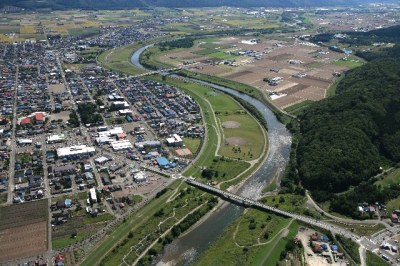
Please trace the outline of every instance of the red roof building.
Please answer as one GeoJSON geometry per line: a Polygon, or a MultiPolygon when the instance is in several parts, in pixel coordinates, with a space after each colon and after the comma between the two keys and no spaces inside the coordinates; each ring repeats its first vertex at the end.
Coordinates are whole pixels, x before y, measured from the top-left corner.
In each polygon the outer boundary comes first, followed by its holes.
{"type": "Polygon", "coordinates": [[[26,118],[22,118],[20,122],[21,125],[27,125],[32,123],[31,119],[28,117],[24,117],[26,118]]]}
{"type": "Polygon", "coordinates": [[[36,113],[35,116],[35,120],[38,122],[43,122],[44,120],[44,114],[42,113],[36,113]]]}

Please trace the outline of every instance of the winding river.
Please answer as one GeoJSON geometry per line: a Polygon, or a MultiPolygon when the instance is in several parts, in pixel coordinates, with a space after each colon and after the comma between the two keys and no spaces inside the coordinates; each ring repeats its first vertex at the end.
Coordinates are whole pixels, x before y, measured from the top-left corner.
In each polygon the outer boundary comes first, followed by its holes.
{"type": "MultiPolygon", "coordinates": [[[[237,192],[238,194],[255,199],[259,198],[266,183],[275,176],[282,174],[288,162],[291,145],[291,136],[283,124],[279,122],[272,111],[262,102],[245,94],[239,92],[232,89],[196,79],[191,79],[192,81],[207,85],[219,90],[238,97],[254,106],[261,112],[268,124],[268,129],[269,151],[266,159],[255,173],[247,179],[243,186],[237,192]]],[[[216,211],[212,213],[200,224],[188,233],[174,241],[166,247],[163,255],[157,262],[158,265],[191,265],[222,233],[229,225],[243,213],[243,208],[233,204],[225,203],[216,211]]],[[[154,44],[143,47],[134,52],[131,58],[131,63],[139,68],[146,69],[139,63],[140,54],[145,50],[154,44]]]]}

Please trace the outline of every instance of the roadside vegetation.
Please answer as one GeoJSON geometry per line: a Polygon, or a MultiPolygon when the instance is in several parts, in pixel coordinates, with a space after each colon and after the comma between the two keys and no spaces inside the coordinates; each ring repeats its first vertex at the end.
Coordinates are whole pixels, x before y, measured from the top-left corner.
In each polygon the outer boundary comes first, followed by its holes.
{"type": "Polygon", "coordinates": [[[335,237],[339,244],[349,256],[353,262],[357,265],[359,265],[361,264],[361,260],[359,252],[359,245],[350,239],[347,238],[343,236],[337,235],[335,237]]]}
{"type": "Polygon", "coordinates": [[[387,262],[377,255],[370,251],[367,251],[366,256],[366,264],[369,266],[387,266],[390,264],[387,262]]]}

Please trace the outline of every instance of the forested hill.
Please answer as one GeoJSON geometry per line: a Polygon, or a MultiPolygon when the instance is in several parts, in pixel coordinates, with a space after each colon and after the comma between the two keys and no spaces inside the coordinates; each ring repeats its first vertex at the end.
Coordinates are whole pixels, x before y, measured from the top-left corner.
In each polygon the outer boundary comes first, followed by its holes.
{"type": "Polygon", "coordinates": [[[366,3],[373,1],[353,0],[44,0],[40,1],[36,0],[2,0],[0,3],[0,8],[7,5],[21,7],[30,9],[41,8],[66,9],[72,8],[93,9],[116,9],[123,8],[146,7],[154,7],[158,6],[165,7],[208,7],[223,6],[246,7],[299,7],[322,6],[347,6],[366,3]]]}
{"type": "Polygon", "coordinates": [[[365,65],[348,73],[343,81],[338,85],[338,96],[317,103],[312,106],[299,118],[301,122],[301,139],[298,149],[299,174],[304,186],[312,190],[322,190],[332,192],[339,192],[347,190],[351,186],[357,185],[375,175],[379,172],[379,167],[383,164],[382,157],[397,163],[400,159],[400,62],[393,60],[378,60],[365,65]]]}
{"type": "Polygon", "coordinates": [[[400,162],[400,57],[398,44],[390,50],[386,49],[376,54],[377,59],[347,73],[344,79],[338,84],[336,96],[316,103],[310,106],[304,113],[299,116],[301,133],[298,147],[296,152],[299,178],[305,188],[309,189],[318,201],[330,201],[332,210],[349,215],[354,215],[358,202],[371,202],[388,200],[393,194],[397,195],[400,191],[382,191],[375,186],[372,177],[380,172],[380,166],[393,165],[400,162]],[[335,195],[332,193],[347,191],[351,186],[355,188],[340,196],[335,195]],[[363,194],[362,190],[370,192],[363,194]]]}

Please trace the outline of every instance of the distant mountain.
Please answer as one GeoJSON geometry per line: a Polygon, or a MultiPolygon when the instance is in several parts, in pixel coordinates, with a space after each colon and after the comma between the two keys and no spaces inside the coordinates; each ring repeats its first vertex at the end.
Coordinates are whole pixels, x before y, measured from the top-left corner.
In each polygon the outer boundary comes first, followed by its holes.
{"type": "Polygon", "coordinates": [[[0,0],[0,8],[6,6],[15,6],[30,9],[42,8],[63,9],[77,8],[88,9],[115,9],[141,7],[153,7],[157,6],[166,7],[208,7],[223,6],[246,7],[260,7],[264,6],[269,7],[300,7],[323,6],[347,6],[370,2],[374,2],[371,0],[0,0]]]}

